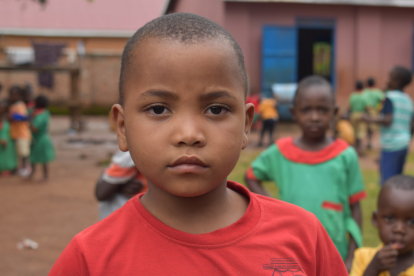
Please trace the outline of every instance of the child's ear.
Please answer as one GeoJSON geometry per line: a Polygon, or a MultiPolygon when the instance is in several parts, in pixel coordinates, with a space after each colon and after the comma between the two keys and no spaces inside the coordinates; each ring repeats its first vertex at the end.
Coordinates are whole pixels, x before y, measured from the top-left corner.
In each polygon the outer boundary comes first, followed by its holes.
{"type": "Polygon", "coordinates": [[[334,115],[333,113],[334,117],[335,118],[336,118],[338,114],[339,110],[339,107],[335,105],[334,108],[334,115]]]}
{"type": "Polygon", "coordinates": [[[122,106],[118,104],[116,104],[112,106],[111,115],[112,113],[112,119],[114,123],[116,130],[119,147],[121,151],[128,151],[128,149],[126,139],[125,130],[124,111],[122,106]]]}
{"type": "Polygon", "coordinates": [[[378,212],[376,211],[374,211],[372,215],[371,221],[373,225],[377,228],[378,228],[378,212]]]}
{"type": "Polygon", "coordinates": [[[243,138],[242,149],[244,149],[247,147],[249,139],[248,137],[253,121],[255,113],[255,109],[253,104],[251,103],[247,103],[245,106],[245,124],[243,138]]]}

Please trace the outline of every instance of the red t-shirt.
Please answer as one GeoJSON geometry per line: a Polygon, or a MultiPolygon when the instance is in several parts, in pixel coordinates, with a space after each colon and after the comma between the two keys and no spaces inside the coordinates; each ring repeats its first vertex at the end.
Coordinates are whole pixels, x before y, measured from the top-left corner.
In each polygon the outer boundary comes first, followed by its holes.
{"type": "Polygon", "coordinates": [[[285,275],[308,276],[325,275],[348,276],[347,271],[339,254],[322,226],[315,216],[299,207],[277,200],[251,193],[242,185],[228,181],[228,187],[250,199],[249,205],[243,217],[230,226],[205,234],[189,234],[169,227],[150,214],[140,202],[141,193],[130,200],[121,208],[108,217],[76,235],[57,260],[49,275],[253,275],[285,275]]]}

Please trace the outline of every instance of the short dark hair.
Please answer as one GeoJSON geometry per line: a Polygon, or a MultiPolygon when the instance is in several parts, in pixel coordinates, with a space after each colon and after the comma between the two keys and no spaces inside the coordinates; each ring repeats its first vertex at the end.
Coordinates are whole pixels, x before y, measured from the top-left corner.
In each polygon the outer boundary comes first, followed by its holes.
{"type": "Polygon", "coordinates": [[[16,93],[18,93],[21,97],[23,92],[21,87],[17,85],[14,85],[10,87],[9,90],[9,94],[16,93]]]}
{"type": "Polygon", "coordinates": [[[358,90],[362,90],[364,87],[362,81],[358,81],[360,80],[356,81],[355,85],[355,89],[358,90]]]}
{"type": "Polygon", "coordinates": [[[228,31],[218,24],[204,17],[198,15],[187,13],[175,13],[162,16],[151,21],[139,29],[128,41],[123,51],[119,84],[119,95],[122,104],[123,102],[123,92],[124,76],[129,65],[133,50],[139,47],[142,42],[149,38],[166,38],[178,41],[184,44],[193,44],[208,41],[214,39],[223,39],[228,41],[234,50],[237,58],[240,69],[240,75],[244,83],[246,97],[248,85],[247,75],[244,62],[244,57],[241,49],[239,45],[232,35],[228,31]]]}
{"type": "Polygon", "coordinates": [[[371,77],[367,79],[367,84],[370,88],[371,87],[375,86],[375,79],[371,77]]]}
{"type": "Polygon", "coordinates": [[[395,80],[398,84],[398,88],[402,90],[405,87],[412,82],[412,72],[408,69],[404,67],[400,66],[397,66],[392,69],[393,75],[395,78],[395,80]]]}
{"type": "Polygon", "coordinates": [[[300,95],[303,90],[312,86],[328,86],[330,90],[332,97],[333,101],[335,101],[331,84],[327,81],[324,77],[316,75],[313,75],[306,77],[299,82],[298,86],[293,99],[293,104],[294,106],[296,102],[300,95]]]}
{"type": "Polygon", "coordinates": [[[398,189],[407,190],[414,190],[414,177],[406,175],[400,174],[402,175],[397,175],[390,178],[386,180],[382,187],[381,191],[385,189],[386,187],[390,187],[398,189]]]}
{"type": "Polygon", "coordinates": [[[35,107],[38,108],[46,108],[49,104],[49,100],[46,96],[42,95],[40,95],[36,97],[35,102],[35,107]]]}

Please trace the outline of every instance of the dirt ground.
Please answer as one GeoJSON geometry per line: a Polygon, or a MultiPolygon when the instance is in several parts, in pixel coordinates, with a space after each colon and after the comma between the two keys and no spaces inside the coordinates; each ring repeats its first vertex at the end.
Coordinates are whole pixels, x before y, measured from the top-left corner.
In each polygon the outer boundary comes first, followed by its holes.
{"type": "MultiPolygon", "coordinates": [[[[50,180],[46,183],[41,183],[36,180],[40,178],[39,170],[33,182],[26,181],[17,176],[0,178],[0,274],[10,276],[47,275],[59,255],[75,234],[98,221],[98,204],[94,196],[94,188],[96,181],[104,167],[100,163],[105,160],[116,151],[117,147],[115,134],[110,132],[106,117],[93,117],[87,118],[88,131],[80,135],[71,135],[67,133],[69,122],[68,117],[53,117],[51,125],[51,133],[57,153],[57,158],[50,166],[50,180]],[[19,251],[15,244],[25,238],[29,238],[39,243],[39,249],[19,251]]],[[[275,138],[298,133],[297,127],[292,125],[280,125],[277,130],[275,138]]],[[[362,166],[375,167],[374,158],[365,158],[361,160],[362,166]]],[[[251,149],[257,144],[258,133],[254,132],[251,136],[251,149]]]]}

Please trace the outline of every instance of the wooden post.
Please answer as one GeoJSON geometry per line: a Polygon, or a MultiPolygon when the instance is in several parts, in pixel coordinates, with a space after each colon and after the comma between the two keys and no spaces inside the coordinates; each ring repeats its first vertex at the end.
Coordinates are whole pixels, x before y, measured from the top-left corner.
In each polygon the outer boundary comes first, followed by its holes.
{"type": "Polygon", "coordinates": [[[71,124],[71,128],[77,130],[77,131],[81,131],[83,127],[82,120],[82,109],[81,105],[79,89],[80,85],[80,71],[78,70],[72,70],[70,73],[71,93],[69,105],[71,124]]]}

